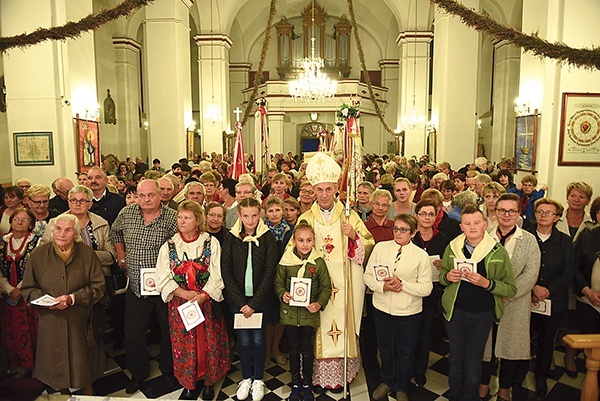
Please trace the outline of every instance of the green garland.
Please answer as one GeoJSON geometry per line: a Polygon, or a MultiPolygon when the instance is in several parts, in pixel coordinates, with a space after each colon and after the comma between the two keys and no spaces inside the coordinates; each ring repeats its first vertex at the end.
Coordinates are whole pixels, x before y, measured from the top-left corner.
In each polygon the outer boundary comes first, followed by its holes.
{"type": "Polygon", "coordinates": [[[253,114],[254,102],[258,93],[258,88],[261,83],[262,74],[267,53],[271,36],[271,32],[273,24],[273,20],[276,12],[276,0],[271,0],[270,9],[265,32],[265,35],[262,46],[258,69],[254,78],[253,89],[250,95],[243,117],[241,121],[241,125],[244,126],[249,118],[253,114]]]}
{"type": "Polygon", "coordinates": [[[358,27],[355,16],[353,4],[352,0],[347,0],[348,8],[351,24],[352,24],[358,52],[361,68],[364,73],[365,82],[367,86],[369,97],[373,105],[375,112],[384,128],[387,132],[393,135],[394,132],[385,118],[379,106],[377,99],[376,99],[366,64],[364,53],[358,31],[358,27]]]}
{"type": "Polygon", "coordinates": [[[434,4],[449,13],[459,17],[465,25],[493,36],[496,40],[503,41],[507,41],[521,48],[526,52],[530,52],[541,58],[551,58],[563,63],[588,69],[600,69],[600,48],[590,48],[574,49],[560,42],[552,43],[540,38],[536,34],[528,35],[523,33],[509,26],[503,25],[492,18],[475,12],[454,0],[429,0],[434,4]]]}
{"type": "Polygon", "coordinates": [[[125,0],[120,4],[111,9],[102,11],[96,15],[91,14],[83,18],[77,22],[69,22],[62,26],[47,28],[39,28],[33,32],[28,34],[26,33],[10,37],[4,37],[0,38],[0,54],[9,49],[16,47],[23,49],[47,40],[64,40],[70,38],[76,38],[86,31],[94,30],[107,23],[127,15],[136,10],[152,2],[154,0],[125,0]]]}

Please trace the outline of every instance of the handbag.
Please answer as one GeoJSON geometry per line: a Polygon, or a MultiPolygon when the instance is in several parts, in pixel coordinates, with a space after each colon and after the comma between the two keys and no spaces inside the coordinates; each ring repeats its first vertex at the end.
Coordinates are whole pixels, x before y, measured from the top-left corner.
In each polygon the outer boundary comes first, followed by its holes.
{"type": "Polygon", "coordinates": [[[110,266],[110,276],[106,277],[107,290],[106,292],[110,299],[116,296],[125,293],[128,287],[128,278],[123,270],[119,266],[119,265],[115,263],[110,266]]]}

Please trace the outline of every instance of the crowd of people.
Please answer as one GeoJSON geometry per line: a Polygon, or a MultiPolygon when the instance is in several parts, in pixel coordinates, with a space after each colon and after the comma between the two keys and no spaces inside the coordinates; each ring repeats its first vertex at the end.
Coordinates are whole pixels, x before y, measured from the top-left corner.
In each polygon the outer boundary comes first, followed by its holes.
{"type": "MultiPolygon", "coordinates": [[[[514,164],[507,158],[494,165],[482,156],[454,171],[448,162],[433,163],[426,158],[366,155],[363,160],[364,180],[358,186],[352,207],[345,206],[341,161],[319,152],[306,161],[291,154],[275,154],[263,182],[251,172],[232,179],[229,160],[218,154],[203,154],[194,160],[180,159],[166,172],[157,158],[150,167],[140,159],[114,160],[80,173],[76,184],[66,177],[57,178],[50,188],[22,177],[0,194],[0,321],[0,344],[13,377],[34,377],[65,394],[74,387],[93,395],[93,382],[103,375],[105,364],[103,337],[108,322],[115,349],[125,348],[131,378],[125,392],[137,393],[150,373],[148,338],[160,344],[159,366],[167,388],[183,387],[182,399],[214,399],[214,384],[228,373],[234,350],[239,354],[242,378],[236,392],[238,400],[261,400],[265,395],[264,368],[268,359],[290,368],[290,401],[313,400],[315,392],[340,392],[364,368],[380,365],[381,383],[371,395],[376,400],[407,400],[410,383],[425,387],[431,341],[447,338],[449,345],[449,400],[478,400],[489,395],[493,366],[499,364],[499,401],[511,400],[511,390],[522,384],[534,354],[536,390],[541,397],[548,393],[547,379],[555,374],[554,346],[564,332],[600,333],[600,199],[583,180],[568,184],[565,199],[550,199],[533,174],[513,183],[514,164]],[[196,303],[204,320],[191,328],[183,310],[196,303]]],[[[567,349],[564,362],[567,375],[576,375],[575,350],[567,349]]],[[[246,157],[247,167],[252,172],[253,159],[246,157]]]]}

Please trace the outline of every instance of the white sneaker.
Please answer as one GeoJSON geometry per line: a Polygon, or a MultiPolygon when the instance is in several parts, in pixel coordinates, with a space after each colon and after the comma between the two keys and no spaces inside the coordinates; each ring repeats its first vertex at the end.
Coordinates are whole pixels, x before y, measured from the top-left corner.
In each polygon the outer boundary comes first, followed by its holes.
{"type": "Polygon", "coordinates": [[[236,394],[238,400],[246,400],[248,397],[251,387],[254,387],[251,378],[247,379],[244,379],[239,383],[236,394]]]}
{"type": "Polygon", "coordinates": [[[252,400],[255,401],[259,401],[263,399],[265,391],[265,385],[263,381],[261,380],[255,380],[252,384],[252,400]]]}

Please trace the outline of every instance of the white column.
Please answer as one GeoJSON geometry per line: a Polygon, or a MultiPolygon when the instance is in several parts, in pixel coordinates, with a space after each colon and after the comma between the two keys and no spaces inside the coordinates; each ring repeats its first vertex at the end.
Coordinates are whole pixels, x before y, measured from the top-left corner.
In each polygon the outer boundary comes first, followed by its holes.
{"type": "MultiPolygon", "coordinates": [[[[434,35],[432,117],[432,121],[438,126],[438,161],[447,161],[456,169],[475,159],[477,146],[476,104],[477,92],[477,70],[479,55],[479,35],[476,30],[466,27],[459,19],[436,8],[434,35]]],[[[479,0],[462,0],[464,6],[480,11],[479,0]]]]}
{"type": "Polygon", "coordinates": [[[284,121],[285,113],[281,112],[275,113],[269,112],[267,115],[269,131],[269,148],[270,154],[279,153],[286,153],[291,149],[284,149],[284,121]]]}
{"type": "MultiPolygon", "coordinates": [[[[389,60],[380,60],[379,64],[382,74],[382,86],[388,88],[387,101],[387,109],[391,111],[390,113],[385,113],[384,115],[388,123],[393,130],[399,128],[399,115],[396,110],[399,110],[400,66],[399,60],[389,60]]],[[[391,141],[395,141],[395,138],[383,129],[381,129],[382,143],[380,147],[380,150],[387,153],[387,142],[391,141]]]]}
{"type": "MultiPolygon", "coordinates": [[[[399,118],[412,115],[414,111],[417,116],[424,116],[427,122],[429,114],[429,98],[430,44],[433,36],[432,32],[422,31],[401,32],[396,41],[400,49],[401,54],[399,79],[398,112],[399,118]]],[[[426,137],[424,128],[412,129],[405,127],[399,127],[406,131],[405,154],[420,156],[426,152],[426,137]]],[[[403,125],[398,120],[397,125],[403,125]]]]}
{"type": "Polygon", "coordinates": [[[502,41],[494,44],[495,52],[495,57],[493,99],[493,113],[492,142],[490,158],[495,161],[499,161],[502,157],[506,157],[510,158],[514,156],[515,125],[514,102],[518,95],[519,87],[520,49],[505,41],[502,41]]]}
{"type": "Polygon", "coordinates": [[[146,97],[148,123],[148,149],[150,158],[158,157],[166,166],[186,156],[186,129],[192,125],[192,115],[189,28],[189,10],[192,4],[191,0],[159,0],[146,7],[146,18],[144,26],[144,54],[147,92],[146,97]]]}
{"type": "Polygon", "coordinates": [[[148,156],[146,132],[140,125],[139,109],[141,105],[140,90],[140,59],[141,45],[130,38],[114,38],[113,43],[115,50],[115,60],[117,79],[117,97],[115,101],[117,109],[118,126],[119,132],[118,145],[119,149],[117,154],[138,155],[144,159],[148,156]],[[142,137],[142,130],[144,134],[142,137]]]}
{"type": "Polygon", "coordinates": [[[222,130],[230,128],[232,119],[229,107],[230,97],[229,92],[229,51],[233,42],[227,35],[217,34],[196,35],[194,39],[199,47],[198,56],[200,77],[199,81],[200,87],[201,122],[202,136],[202,147],[203,151],[223,153],[222,139],[222,130]],[[213,100],[219,106],[222,122],[215,124],[209,123],[205,116],[208,106],[213,100]]]}
{"type": "MultiPolygon", "coordinates": [[[[7,92],[7,124],[9,139],[9,149],[4,149],[4,157],[10,157],[10,177],[12,181],[21,177],[28,177],[35,183],[43,183],[49,185],[56,177],[68,176],[74,179],[77,168],[75,137],[72,116],[72,96],[69,67],[73,67],[73,79],[80,85],[90,89],[87,95],[80,98],[97,105],[95,86],[93,47],[93,32],[81,34],[81,45],[72,41],[62,42],[48,41],[23,49],[12,49],[2,56],[7,92]],[[20,132],[51,132],[52,136],[54,164],[49,166],[15,166],[13,134],[20,132]],[[71,66],[77,59],[79,63],[89,62],[89,66],[71,66]],[[79,57],[70,53],[76,49],[82,52],[79,57]],[[81,49],[88,45],[89,50],[81,49]]],[[[67,1],[57,0],[53,2],[41,1],[22,2],[18,1],[0,1],[0,35],[6,37],[33,31],[40,27],[51,27],[65,24],[69,20],[81,18],[92,11],[91,0],[82,1],[76,8],[67,10],[67,1]]]]}

